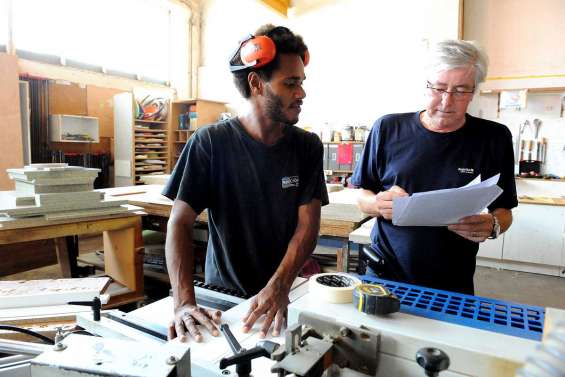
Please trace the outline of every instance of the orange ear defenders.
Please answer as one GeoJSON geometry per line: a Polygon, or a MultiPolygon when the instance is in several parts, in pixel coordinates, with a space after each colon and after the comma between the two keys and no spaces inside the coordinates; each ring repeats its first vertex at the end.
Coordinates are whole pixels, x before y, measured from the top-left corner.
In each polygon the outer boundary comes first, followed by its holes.
{"type": "MultiPolygon", "coordinates": [[[[264,66],[271,62],[276,57],[276,47],[274,41],[269,37],[264,35],[258,36],[249,35],[241,41],[238,49],[234,52],[230,58],[230,71],[233,72],[249,68],[259,68],[264,66]],[[243,65],[235,64],[233,59],[239,54],[243,65]]],[[[304,67],[309,63],[309,53],[307,49],[304,54],[303,61],[304,67]]]]}

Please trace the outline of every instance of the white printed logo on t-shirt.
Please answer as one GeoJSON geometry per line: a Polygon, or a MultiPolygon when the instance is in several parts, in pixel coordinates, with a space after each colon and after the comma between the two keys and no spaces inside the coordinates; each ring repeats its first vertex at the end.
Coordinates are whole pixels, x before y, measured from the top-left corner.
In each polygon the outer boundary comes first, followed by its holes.
{"type": "Polygon", "coordinates": [[[283,177],[281,180],[283,190],[291,187],[299,187],[299,176],[290,176],[288,177],[283,177]]]}
{"type": "Polygon", "coordinates": [[[472,168],[458,168],[459,173],[466,174],[474,174],[474,169],[472,168]]]}

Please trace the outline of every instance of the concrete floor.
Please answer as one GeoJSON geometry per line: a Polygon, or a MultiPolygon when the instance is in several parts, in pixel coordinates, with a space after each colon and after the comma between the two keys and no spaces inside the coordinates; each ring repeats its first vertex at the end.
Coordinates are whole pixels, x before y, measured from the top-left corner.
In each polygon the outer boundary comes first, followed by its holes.
{"type": "Polygon", "coordinates": [[[475,287],[475,294],[479,296],[494,298],[520,303],[545,307],[551,307],[565,309],[565,278],[530,273],[500,270],[478,266],[474,277],[475,287]]]}

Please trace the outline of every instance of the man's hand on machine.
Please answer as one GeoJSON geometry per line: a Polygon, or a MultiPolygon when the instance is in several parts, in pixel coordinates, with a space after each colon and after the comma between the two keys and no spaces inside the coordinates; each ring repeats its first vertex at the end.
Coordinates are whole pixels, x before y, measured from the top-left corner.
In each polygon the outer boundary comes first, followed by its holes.
{"type": "Polygon", "coordinates": [[[278,336],[286,318],[287,307],[289,303],[288,296],[291,287],[283,283],[281,279],[273,277],[269,282],[266,287],[261,290],[256,296],[251,299],[250,307],[246,315],[243,319],[243,332],[246,333],[250,331],[254,324],[261,316],[265,316],[260,332],[260,337],[265,337],[274,321],[274,325],[272,333],[273,336],[278,336]]]}
{"type": "Polygon", "coordinates": [[[219,332],[216,326],[221,320],[221,312],[217,310],[208,310],[195,305],[187,304],[179,307],[175,310],[174,320],[170,322],[168,330],[168,339],[173,339],[178,336],[181,342],[186,342],[190,336],[197,342],[201,342],[203,339],[202,335],[197,325],[200,325],[204,327],[214,336],[219,336],[219,332]]]}

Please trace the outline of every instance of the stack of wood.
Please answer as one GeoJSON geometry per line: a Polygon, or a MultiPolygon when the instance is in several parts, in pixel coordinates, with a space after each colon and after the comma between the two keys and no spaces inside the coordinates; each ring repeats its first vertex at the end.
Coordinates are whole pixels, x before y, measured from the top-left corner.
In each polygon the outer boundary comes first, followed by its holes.
{"type": "Polygon", "coordinates": [[[34,164],[26,166],[22,169],[7,169],[8,174],[15,182],[16,191],[5,192],[0,195],[0,222],[15,219],[41,216],[46,220],[57,220],[80,217],[106,215],[129,211],[126,200],[104,200],[104,193],[94,190],[94,181],[101,169],[86,168],[75,166],[68,166],[65,162],[57,164],[34,164]]]}

